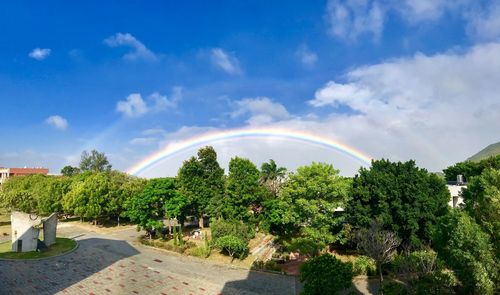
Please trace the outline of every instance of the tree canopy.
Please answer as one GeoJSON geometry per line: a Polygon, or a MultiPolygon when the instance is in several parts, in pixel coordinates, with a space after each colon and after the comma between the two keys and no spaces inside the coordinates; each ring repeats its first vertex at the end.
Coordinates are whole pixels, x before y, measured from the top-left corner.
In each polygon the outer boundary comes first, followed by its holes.
{"type": "Polygon", "coordinates": [[[209,205],[215,200],[223,198],[224,192],[224,171],[217,161],[217,155],[213,147],[208,146],[198,150],[198,157],[192,157],[184,162],[178,173],[177,177],[181,194],[188,198],[192,212],[200,218],[200,227],[203,227],[203,215],[207,213],[209,209],[209,205]]]}
{"type": "Polygon", "coordinates": [[[387,160],[375,160],[369,169],[360,167],[359,174],[355,176],[350,193],[350,199],[346,208],[349,223],[356,228],[368,228],[373,219],[382,222],[384,228],[395,232],[402,240],[403,245],[417,248],[430,243],[432,230],[439,217],[448,213],[448,203],[450,196],[444,182],[437,176],[417,167],[414,161],[402,162],[391,162],[387,160]]]}
{"type": "Polygon", "coordinates": [[[339,170],[334,169],[332,165],[323,163],[313,163],[311,165],[299,167],[296,173],[290,174],[289,178],[282,190],[279,197],[275,200],[271,200],[265,203],[266,211],[265,215],[270,223],[271,228],[290,230],[310,239],[323,242],[324,244],[333,243],[339,239],[338,233],[342,222],[342,217],[336,214],[336,209],[345,205],[347,199],[350,180],[339,175],[339,170]]]}
{"type": "Polygon", "coordinates": [[[81,157],[79,168],[81,171],[104,172],[109,172],[113,166],[109,162],[106,155],[97,151],[98,150],[92,150],[91,152],[83,151],[81,157]]]}
{"type": "Polygon", "coordinates": [[[444,169],[443,172],[447,181],[454,181],[457,179],[457,175],[463,175],[468,182],[471,177],[478,176],[482,174],[483,170],[490,168],[495,169],[500,169],[500,155],[496,155],[482,160],[478,162],[470,161],[466,161],[457,163],[444,169]]]}

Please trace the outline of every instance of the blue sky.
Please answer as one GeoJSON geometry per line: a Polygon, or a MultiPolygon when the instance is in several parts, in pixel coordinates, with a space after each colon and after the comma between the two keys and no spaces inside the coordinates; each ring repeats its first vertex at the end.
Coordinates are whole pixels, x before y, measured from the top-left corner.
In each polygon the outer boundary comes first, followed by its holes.
{"type": "MultiPolygon", "coordinates": [[[[273,1],[148,1],[144,1],[20,2],[3,3],[0,12],[0,28],[4,41],[0,43],[0,139],[0,166],[47,166],[55,174],[66,164],[77,164],[82,149],[97,149],[106,152],[115,168],[123,170],[150,153],[172,142],[210,130],[255,126],[278,126],[311,131],[336,139],[374,156],[400,160],[415,159],[422,166],[434,171],[464,159],[490,143],[498,141],[500,58],[500,4],[494,1],[442,0],[400,1],[332,0],[328,1],[273,1]]],[[[315,147],[273,142],[251,142],[243,141],[216,145],[223,165],[235,154],[246,156],[258,163],[272,157],[292,169],[309,161],[329,161],[350,176],[360,166],[343,155],[315,147]]],[[[173,175],[182,159],[196,151],[187,151],[183,155],[160,164],[148,176],[173,175]]]]}

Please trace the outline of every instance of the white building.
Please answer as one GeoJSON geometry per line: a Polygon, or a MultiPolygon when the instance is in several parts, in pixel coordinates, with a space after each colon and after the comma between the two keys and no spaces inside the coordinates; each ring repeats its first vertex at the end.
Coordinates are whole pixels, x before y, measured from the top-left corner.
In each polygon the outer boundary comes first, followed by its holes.
{"type": "Polygon", "coordinates": [[[450,207],[454,208],[459,207],[464,204],[462,193],[465,188],[467,188],[467,184],[464,180],[464,179],[463,175],[458,175],[457,177],[457,181],[450,181],[447,183],[447,187],[449,191],[451,196],[450,199],[448,203],[450,207]]]}

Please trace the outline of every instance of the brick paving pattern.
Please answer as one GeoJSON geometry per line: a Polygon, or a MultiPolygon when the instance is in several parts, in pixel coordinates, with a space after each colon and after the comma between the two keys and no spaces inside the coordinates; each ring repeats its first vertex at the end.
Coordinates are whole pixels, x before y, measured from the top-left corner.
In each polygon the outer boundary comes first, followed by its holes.
{"type": "Polygon", "coordinates": [[[294,278],[276,275],[254,273],[243,270],[200,262],[189,258],[173,256],[135,245],[119,237],[111,237],[96,235],[86,235],[79,238],[79,248],[74,252],[64,256],[44,260],[32,261],[0,261],[0,294],[127,294],[176,294],[180,295],[189,294],[234,294],[243,295],[266,294],[295,294],[294,278]]]}

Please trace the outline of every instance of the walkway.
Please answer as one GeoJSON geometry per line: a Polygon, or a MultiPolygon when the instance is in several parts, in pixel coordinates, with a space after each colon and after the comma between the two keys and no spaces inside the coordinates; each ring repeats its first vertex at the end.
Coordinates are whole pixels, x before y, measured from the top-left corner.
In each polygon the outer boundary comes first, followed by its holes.
{"type": "Polygon", "coordinates": [[[136,241],[137,233],[133,228],[116,233],[103,235],[86,231],[80,228],[60,228],[65,235],[78,235],[79,247],[75,252],[61,257],[47,260],[18,262],[10,261],[0,261],[0,294],[249,294],[296,294],[295,277],[254,272],[222,265],[211,264],[199,259],[169,254],[139,245],[136,241]]]}

